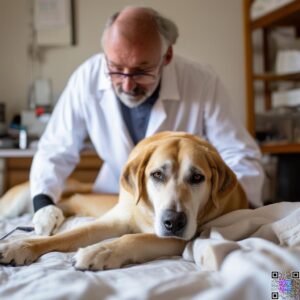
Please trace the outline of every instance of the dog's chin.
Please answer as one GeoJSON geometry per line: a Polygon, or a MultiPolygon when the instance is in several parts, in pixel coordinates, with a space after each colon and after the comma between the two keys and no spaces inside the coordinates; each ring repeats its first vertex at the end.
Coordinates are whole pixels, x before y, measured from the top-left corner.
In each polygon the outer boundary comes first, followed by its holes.
{"type": "Polygon", "coordinates": [[[190,240],[183,235],[178,234],[174,235],[174,234],[167,232],[163,232],[165,233],[161,233],[155,234],[159,237],[164,238],[175,238],[185,240],[187,241],[190,240]]]}

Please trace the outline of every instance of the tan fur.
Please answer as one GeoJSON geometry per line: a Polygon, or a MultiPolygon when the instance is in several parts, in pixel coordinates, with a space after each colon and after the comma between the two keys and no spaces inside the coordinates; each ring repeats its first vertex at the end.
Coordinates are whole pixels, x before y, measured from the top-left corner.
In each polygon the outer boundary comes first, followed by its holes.
{"type": "MultiPolygon", "coordinates": [[[[163,132],[146,139],[139,143],[134,149],[130,155],[127,163],[123,170],[120,182],[120,194],[117,204],[115,195],[75,194],[62,200],[59,205],[67,215],[75,214],[84,215],[100,216],[97,220],[67,232],[58,234],[51,237],[33,238],[15,242],[0,244],[0,263],[29,264],[43,254],[52,251],[73,251],[78,250],[75,256],[75,268],[80,269],[100,270],[104,269],[117,268],[129,263],[139,263],[167,255],[181,255],[187,241],[201,230],[201,225],[219,216],[234,210],[248,207],[245,195],[234,174],[211,145],[197,137],[186,133],[174,132],[163,132]],[[164,236],[164,232],[161,228],[159,216],[164,213],[164,209],[182,210],[186,213],[188,221],[186,230],[182,236],[164,236]],[[164,167],[168,172],[165,182],[157,184],[152,177],[153,170],[159,166],[160,162],[165,163],[164,167]],[[191,185],[186,178],[194,169],[201,170],[205,179],[203,183],[191,185]],[[104,240],[113,237],[121,237],[111,242],[100,243],[104,240]]],[[[90,187],[75,183],[74,188],[85,192],[89,192],[90,187]]],[[[9,192],[9,198],[14,198],[13,192],[9,192]]],[[[75,190],[68,188],[69,195],[75,190]]],[[[20,189],[29,188],[24,185],[20,189]]]]}
{"type": "Polygon", "coordinates": [[[9,218],[16,217],[20,215],[28,212],[32,212],[32,207],[31,209],[30,200],[29,185],[27,182],[18,185],[12,188],[3,195],[0,200],[0,219],[3,218],[9,218]]]}
{"type": "Polygon", "coordinates": [[[106,194],[87,194],[85,195],[76,193],[68,198],[64,198],[57,204],[63,211],[65,216],[84,216],[99,217],[103,215],[117,204],[118,200],[118,195],[106,194]]]}

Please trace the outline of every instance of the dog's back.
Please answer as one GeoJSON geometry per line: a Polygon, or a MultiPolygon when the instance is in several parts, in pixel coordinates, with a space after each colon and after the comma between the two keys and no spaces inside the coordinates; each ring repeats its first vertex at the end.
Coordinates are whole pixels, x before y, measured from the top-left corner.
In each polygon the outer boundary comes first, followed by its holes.
{"type": "MultiPolygon", "coordinates": [[[[109,194],[101,194],[101,195],[93,193],[91,183],[81,183],[74,179],[67,179],[61,198],[57,206],[61,208],[65,216],[84,216],[99,217],[105,213],[117,203],[117,195],[109,194]]],[[[30,187],[29,182],[24,182],[8,190],[0,199],[0,219],[14,218],[23,214],[33,213],[33,206],[30,191],[30,187]]]]}

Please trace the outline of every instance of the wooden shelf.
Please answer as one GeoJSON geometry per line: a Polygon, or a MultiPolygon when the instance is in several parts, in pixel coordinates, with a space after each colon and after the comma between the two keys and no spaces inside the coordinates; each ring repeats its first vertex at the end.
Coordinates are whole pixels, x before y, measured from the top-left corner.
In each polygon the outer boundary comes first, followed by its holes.
{"type": "Polygon", "coordinates": [[[265,74],[255,74],[253,77],[254,80],[269,81],[300,81],[300,72],[296,72],[298,73],[282,74],[271,74],[273,73],[265,74]]]}
{"type": "MultiPolygon", "coordinates": [[[[262,93],[264,109],[267,113],[272,107],[272,102],[273,82],[300,82],[300,72],[288,74],[274,74],[269,71],[273,69],[270,60],[271,45],[269,41],[272,30],[278,26],[293,26],[298,34],[300,31],[300,0],[295,0],[268,13],[252,21],[250,17],[251,7],[254,1],[255,0],[244,0],[244,26],[245,48],[245,59],[247,102],[247,127],[249,132],[255,137],[256,131],[256,117],[257,113],[255,109],[257,97],[257,89],[253,82],[258,80],[262,82],[263,90],[263,95],[262,93]],[[257,29],[262,29],[262,34],[260,39],[262,52],[262,59],[261,64],[263,69],[262,74],[254,74],[255,57],[254,52],[255,52],[253,31],[257,29]]],[[[288,143],[274,143],[260,145],[263,153],[271,153],[275,154],[288,153],[300,153],[300,143],[286,144],[288,143]]]]}
{"type": "Polygon", "coordinates": [[[300,0],[296,0],[275,10],[251,22],[251,29],[254,30],[261,28],[264,28],[272,26],[299,26],[300,24],[300,0]]]}
{"type": "Polygon", "coordinates": [[[300,143],[295,143],[291,144],[265,144],[260,146],[262,153],[276,154],[293,153],[300,153],[300,143]]]}

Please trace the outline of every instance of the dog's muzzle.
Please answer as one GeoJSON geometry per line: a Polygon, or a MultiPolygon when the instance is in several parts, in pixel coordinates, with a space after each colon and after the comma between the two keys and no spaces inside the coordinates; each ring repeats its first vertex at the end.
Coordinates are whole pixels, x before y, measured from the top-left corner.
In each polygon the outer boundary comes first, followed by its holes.
{"type": "Polygon", "coordinates": [[[185,213],[183,212],[179,212],[169,209],[168,209],[163,212],[161,219],[164,231],[164,235],[169,236],[182,236],[184,230],[187,223],[187,218],[185,213]]]}

